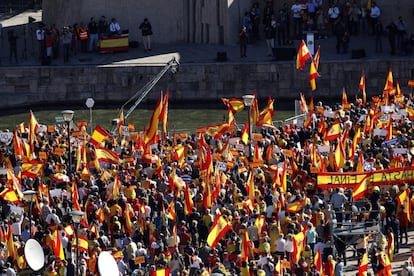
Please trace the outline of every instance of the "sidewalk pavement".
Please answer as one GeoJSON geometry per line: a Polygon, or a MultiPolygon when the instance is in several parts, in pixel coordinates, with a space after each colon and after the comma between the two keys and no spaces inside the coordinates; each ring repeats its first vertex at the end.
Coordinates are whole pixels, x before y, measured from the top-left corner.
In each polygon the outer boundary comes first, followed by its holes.
{"type": "MultiPolygon", "coordinates": [[[[101,53],[78,53],[78,55],[71,57],[68,63],[64,63],[62,55],[52,61],[51,66],[105,65],[120,66],[152,64],[163,64],[169,61],[173,55],[178,59],[181,64],[190,63],[216,63],[217,52],[226,52],[227,58],[225,62],[232,63],[257,63],[280,62],[294,62],[294,59],[286,61],[279,61],[269,55],[264,38],[247,46],[247,58],[241,58],[240,55],[239,45],[236,43],[228,45],[204,45],[183,43],[163,44],[157,44],[156,39],[154,35],[153,50],[150,52],[145,52],[141,47],[135,48],[130,48],[128,52],[99,54],[101,53]]],[[[3,26],[3,33],[0,44],[1,52],[0,59],[1,63],[0,66],[36,66],[41,65],[38,58],[37,47],[37,42],[35,36],[35,31],[37,26],[36,22],[41,21],[41,11],[27,11],[8,18],[8,15],[0,15],[0,21],[3,26]],[[7,30],[13,27],[19,36],[18,43],[18,55],[19,61],[17,65],[9,63],[9,54],[7,36],[7,30]],[[30,16],[37,20],[33,23],[28,25],[28,17],[30,16]]],[[[334,61],[343,62],[350,61],[352,57],[352,50],[356,50],[361,49],[365,50],[366,57],[361,58],[360,61],[393,60],[412,58],[414,56],[391,55],[387,37],[384,35],[382,39],[383,53],[375,53],[375,37],[366,35],[351,36],[348,52],[344,54],[336,54],[336,37],[331,37],[315,40],[315,52],[319,45],[321,48],[321,62],[326,61],[334,61]]],[[[300,40],[295,40],[292,45],[282,46],[282,48],[290,48],[296,51],[300,43],[300,40]]],[[[130,41],[140,39],[129,37],[130,41]]]]}

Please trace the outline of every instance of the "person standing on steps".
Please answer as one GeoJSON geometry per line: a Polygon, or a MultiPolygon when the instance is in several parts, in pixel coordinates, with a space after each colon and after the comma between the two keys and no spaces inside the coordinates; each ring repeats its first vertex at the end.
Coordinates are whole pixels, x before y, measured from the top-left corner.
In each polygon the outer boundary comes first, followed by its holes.
{"type": "Polygon", "coordinates": [[[12,29],[8,31],[9,53],[9,61],[10,65],[12,62],[13,56],[16,64],[18,63],[17,52],[17,41],[18,37],[15,33],[13,29],[12,29]]]}
{"type": "Polygon", "coordinates": [[[243,26],[240,33],[239,34],[240,52],[242,58],[245,57],[247,57],[246,54],[248,39],[247,28],[244,26],[243,26]]]}
{"type": "Polygon", "coordinates": [[[145,18],[143,22],[140,24],[139,29],[140,29],[142,33],[144,50],[147,51],[151,51],[151,37],[153,33],[151,24],[148,19],[149,18],[145,18]]]}

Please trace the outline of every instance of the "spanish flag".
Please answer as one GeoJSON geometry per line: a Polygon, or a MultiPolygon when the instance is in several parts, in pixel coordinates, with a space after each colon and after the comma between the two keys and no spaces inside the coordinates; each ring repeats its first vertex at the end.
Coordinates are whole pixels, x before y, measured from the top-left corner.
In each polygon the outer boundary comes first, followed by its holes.
{"type": "Polygon", "coordinates": [[[257,123],[258,126],[263,125],[273,125],[274,106],[274,99],[271,99],[269,96],[267,105],[259,114],[259,119],[257,123]]]}
{"type": "Polygon", "coordinates": [[[319,275],[323,275],[323,269],[322,256],[320,248],[319,248],[317,252],[315,254],[314,261],[315,267],[316,265],[316,270],[321,274],[319,275]]]}
{"type": "Polygon", "coordinates": [[[306,200],[299,200],[291,203],[288,203],[286,207],[286,212],[291,213],[297,213],[303,209],[306,205],[306,200]]]}
{"type": "Polygon", "coordinates": [[[15,204],[19,204],[20,202],[20,201],[16,193],[13,189],[9,188],[5,188],[0,194],[0,197],[7,202],[15,204]]]}
{"type": "Polygon", "coordinates": [[[339,120],[336,120],[331,126],[327,132],[325,136],[325,140],[328,141],[334,140],[339,137],[341,136],[341,128],[339,120]]]}
{"type": "Polygon", "coordinates": [[[297,69],[302,70],[303,70],[305,64],[307,60],[311,58],[311,55],[307,46],[303,40],[302,40],[297,53],[296,66],[297,69]]]}
{"type": "Polygon", "coordinates": [[[175,222],[176,220],[175,204],[175,200],[173,199],[168,206],[167,211],[168,209],[168,213],[167,217],[170,219],[175,222]]]}
{"type": "Polygon", "coordinates": [[[31,153],[34,153],[34,142],[36,138],[36,132],[39,126],[39,125],[32,111],[30,111],[30,115],[29,132],[29,141],[31,153]]]}
{"type": "Polygon", "coordinates": [[[79,236],[78,238],[79,244],[77,245],[76,241],[76,239],[74,239],[72,247],[75,248],[77,247],[75,246],[78,246],[78,248],[79,250],[88,252],[88,240],[87,238],[83,236],[79,236]]]}
{"type": "Polygon", "coordinates": [[[133,229],[133,223],[132,225],[131,217],[133,217],[133,212],[131,212],[130,208],[131,208],[129,204],[126,205],[125,216],[125,232],[130,236],[132,235],[133,229]]]}
{"type": "Polygon", "coordinates": [[[318,49],[313,58],[313,61],[312,61],[314,64],[316,71],[318,70],[320,58],[320,46],[318,46],[318,49]]]}
{"type": "Polygon", "coordinates": [[[363,255],[361,260],[358,266],[358,275],[365,276],[367,275],[368,267],[368,252],[365,252],[363,255]]]}
{"type": "Polygon", "coordinates": [[[120,191],[121,185],[118,175],[119,174],[116,174],[115,179],[113,185],[113,192],[112,196],[114,196],[111,198],[115,199],[118,195],[120,191]]]}
{"type": "Polygon", "coordinates": [[[184,210],[186,215],[188,215],[192,214],[192,210],[194,203],[193,205],[193,200],[190,191],[189,186],[186,182],[185,186],[184,197],[185,200],[184,205],[185,209],[184,210]]]}
{"type": "Polygon", "coordinates": [[[163,109],[162,104],[163,106],[162,96],[162,92],[161,92],[154,110],[149,122],[147,129],[144,135],[144,143],[147,144],[151,142],[157,134],[158,133],[158,129],[159,119],[163,109]]]}
{"type": "Polygon", "coordinates": [[[117,129],[118,137],[122,137],[123,135],[122,130],[125,123],[123,110],[122,108],[120,112],[119,119],[117,129]]]}
{"type": "Polygon", "coordinates": [[[14,244],[13,233],[12,235],[11,223],[10,225],[9,223],[8,228],[6,235],[6,256],[9,257],[15,258],[17,255],[16,249],[14,244]]]}
{"type": "Polygon", "coordinates": [[[312,62],[311,61],[310,68],[310,72],[309,79],[312,92],[316,90],[316,78],[320,77],[315,67],[315,64],[312,62]]]}
{"type": "Polygon", "coordinates": [[[393,70],[389,69],[386,81],[384,88],[384,91],[389,91],[393,89],[394,88],[393,81],[393,76],[392,71],[393,70]]]}
{"type": "Polygon", "coordinates": [[[359,88],[362,92],[362,98],[363,104],[365,107],[366,103],[366,81],[364,72],[362,72],[362,74],[359,85],[359,88]]]}
{"type": "Polygon", "coordinates": [[[225,98],[221,98],[221,99],[226,106],[235,114],[238,112],[243,110],[245,106],[243,100],[234,98],[229,99],[225,98]]]}
{"type": "Polygon", "coordinates": [[[61,260],[64,260],[65,258],[63,248],[61,241],[61,237],[57,228],[55,230],[52,235],[51,245],[53,249],[55,256],[61,260]]]}
{"type": "Polygon", "coordinates": [[[365,196],[366,193],[368,189],[367,181],[368,183],[368,177],[364,177],[362,181],[353,189],[353,195],[352,197],[354,201],[355,201],[365,196]]]}
{"type": "Polygon", "coordinates": [[[410,193],[409,188],[408,188],[398,196],[397,197],[397,201],[400,206],[404,206],[407,213],[407,219],[410,221],[412,221],[411,214],[411,207],[409,195],[410,193]]]}
{"type": "Polygon", "coordinates": [[[165,139],[167,134],[168,120],[168,90],[167,90],[163,99],[163,104],[159,119],[162,123],[162,128],[163,138],[165,139]]]}
{"type": "Polygon", "coordinates": [[[249,123],[247,120],[243,128],[241,135],[241,141],[246,145],[248,144],[249,140],[249,123]]]}
{"type": "Polygon", "coordinates": [[[216,216],[212,226],[209,232],[209,234],[207,238],[207,242],[209,246],[213,249],[215,248],[217,244],[225,235],[232,227],[231,226],[226,220],[226,219],[221,216],[221,214],[216,214],[216,216]]]}
{"type": "Polygon", "coordinates": [[[97,146],[104,142],[105,141],[109,140],[113,140],[113,137],[104,129],[98,125],[97,125],[94,130],[90,139],[89,142],[96,146],[97,146]]]}
{"type": "Polygon", "coordinates": [[[72,192],[71,194],[73,205],[74,210],[79,211],[81,210],[81,208],[79,204],[79,195],[78,193],[76,180],[74,179],[72,182],[72,192]]]}
{"type": "Polygon", "coordinates": [[[104,207],[102,205],[96,212],[96,214],[95,212],[96,217],[101,224],[105,219],[104,207]]]}
{"type": "Polygon", "coordinates": [[[113,151],[106,148],[97,147],[95,150],[95,153],[98,161],[101,162],[111,163],[116,165],[120,163],[120,159],[117,153],[113,151]]]}
{"type": "Polygon", "coordinates": [[[158,269],[154,271],[151,271],[151,276],[169,276],[170,274],[170,270],[169,268],[165,268],[163,269],[158,269]]]}
{"type": "Polygon", "coordinates": [[[112,255],[116,261],[117,261],[124,258],[124,255],[122,250],[114,250],[116,251],[112,251],[112,255]]]}
{"type": "Polygon", "coordinates": [[[301,256],[302,252],[304,248],[304,244],[305,236],[303,232],[302,231],[297,234],[294,235],[292,239],[293,245],[293,263],[298,263],[299,260],[301,256]]]}
{"type": "Polygon", "coordinates": [[[247,229],[243,232],[242,236],[241,247],[241,260],[247,262],[250,255],[250,249],[252,248],[253,244],[250,239],[248,233],[247,229]]]}
{"type": "Polygon", "coordinates": [[[42,173],[43,163],[40,162],[35,160],[33,160],[22,164],[22,175],[26,176],[30,178],[36,178],[36,177],[41,175],[42,173]]]}

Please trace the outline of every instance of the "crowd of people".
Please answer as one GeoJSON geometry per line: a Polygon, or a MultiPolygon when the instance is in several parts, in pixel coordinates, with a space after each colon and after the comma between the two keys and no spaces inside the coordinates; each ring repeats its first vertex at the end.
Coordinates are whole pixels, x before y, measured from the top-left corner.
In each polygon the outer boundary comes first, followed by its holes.
{"type": "Polygon", "coordinates": [[[414,45],[414,36],[401,16],[392,20],[384,25],[380,8],[375,1],[343,1],[337,0],[327,3],[321,0],[295,0],[291,7],[286,2],[278,11],[274,10],[274,1],[270,0],[261,5],[258,1],[254,2],[250,11],[245,12],[241,24],[246,28],[250,44],[259,39],[262,30],[267,43],[268,55],[273,55],[272,49],[286,45],[293,44],[293,40],[303,40],[306,32],[315,32],[315,39],[323,39],[329,37],[336,37],[336,50],[338,54],[344,54],[348,52],[351,37],[366,36],[373,36],[376,42],[375,52],[383,52],[382,42],[387,36],[391,55],[399,54],[404,55],[410,54],[414,45]]]}
{"type": "Polygon", "coordinates": [[[86,134],[86,121],[69,125],[41,126],[31,112],[28,128],[23,123],[16,127],[11,144],[4,146],[1,156],[3,171],[1,180],[0,259],[4,271],[8,275],[28,269],[24,253],[25,242],[32,238],[42,245],[45,257],[43,275],[91,275],[98,275],[97,259],[102,251],[112,252],[121,275],[147,275],[150,271],[174,275],[319,275],[342,275],[347,260],[346,245],[334,235],[333,226],[342,227],[344,223],[360,222],[380,225],[378,233],[371,237],[363,235],[354,240],[360,265],[369,252],[373,272],[390,275],[389,259],[410,241],[407,232],[411,224],[411,177],[402,182],[391,181],[380,187],[374,185],[364,190],[366,201],[353,201],[357,189],[318,188],[318,173],[341,172],[368,172],[410,168],[413,161],[414,134],[411,121],[414,105],[411,96],[404,97],[398,85],[388,76],[385,92],[366,103],[365,96],[350,104],[344,97],[342,103],[330,107],[320,103],[313,105],[302,98],[302,106],[307,118],[302,124],[286,124],[278,127],[272,126],[273,101],[269,101],[260,113],[256,94],[251,108],[251,129],[256,134],[248,135],[248,123],[241,131],[235,127],[234,114],[244,108],[242,99],[223,99],[229,109],[228,122],[200,128],[197,133],[166,133],[166,99],[160,101],[145,132],[134,132],[131,124],[127,132],[122,115],[113,134],[97,126],[91,135],[86,134]],[[79,223],[74,226],[72,210],[80,210],[85,213],[79,223]],[[36,192],[33,202],[23,200],[22,193],[28,189],[36,192]],[[332,129],[340,124],[340,131],[333,136],[332,129]],[[336,152],[343,147],[342,157],[338,158],[336,152]],[[158,122],[163,123],[163,131],[158,132],[158,122]],[[318,148],[327,145],[330,150],[324,151],[318,148]]]}
{"type": "MultiPolygon", "coordinates": [[[[72,26],[65,26],[60,30],[54,23],[49,29],[43,22],[39,22],[36,31],[36,40],[38,44],[38,52],[40,60],[47,65],[49,65],[53,59],[57,59],[60,55],[61,51],[63,51],[63,60],[65,63],[69,61],[69,57],[76,56],[78,52],[84,53],[91,52],[96,52],[99,40],[102,39],[114,37],[118,37],[122,34],[123,30],[115,17],[108,21],[105,16],[101,16],[97,22],[94,17],[91,17],[87,25],[82,22],[73,24],[72,26]]],[[[151,24],[146,17],[138,27],[141,31],[142,35],[144,50],[149,52],[151,49],[151,44],[152,28],[151,24]]]]}

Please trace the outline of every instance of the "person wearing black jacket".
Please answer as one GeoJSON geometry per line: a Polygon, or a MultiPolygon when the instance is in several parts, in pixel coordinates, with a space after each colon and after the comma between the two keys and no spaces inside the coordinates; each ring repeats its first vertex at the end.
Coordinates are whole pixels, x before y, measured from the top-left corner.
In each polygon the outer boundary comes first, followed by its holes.
{"type": "Polygon", "coordinates": [[[143,39],[144,50],[147,51],[151,51],[151,37],[153,33],[151,24],[148,19],[149,18],[145,18],[143,22],[140,24],[139,29],[141,30],[143,39]]]}

